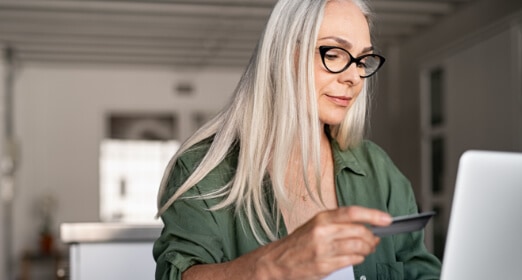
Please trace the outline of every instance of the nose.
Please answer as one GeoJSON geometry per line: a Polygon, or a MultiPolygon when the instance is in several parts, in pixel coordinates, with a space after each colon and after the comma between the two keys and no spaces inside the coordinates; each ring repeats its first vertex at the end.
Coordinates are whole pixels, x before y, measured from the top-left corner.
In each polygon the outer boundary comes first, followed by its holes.
{"type": "Polygon", "coordinates": [[[340,82],[350,84],[351,86],[355,86],[359,84],[362,80],[360,76],[361,74],[358,68],[357,67],[356,63],[352,63],[346,70],[340,73],[339,72],[339,76],[340,82]]]}

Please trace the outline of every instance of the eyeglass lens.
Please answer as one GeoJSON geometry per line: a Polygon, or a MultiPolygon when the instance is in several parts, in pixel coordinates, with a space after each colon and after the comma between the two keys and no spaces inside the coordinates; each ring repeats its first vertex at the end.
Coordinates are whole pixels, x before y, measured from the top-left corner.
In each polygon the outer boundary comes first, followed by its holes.
{"type": "MultiPolygon", "coordinates": [[[[344,71],[348,66],[348,64],[351,64],[352,58],[350,54],[346,50],[339,48],[330,48],[324,52],[323,58],[323,62],[325,66],[328,70],[332,72],[337,73],[344,71]]],[[[379,68],[382,62],[380,56],[372,54],[367,54],[355,59],[356,67],[361,77],[366,77],[370,76],[376,72],[379,68]]]]}

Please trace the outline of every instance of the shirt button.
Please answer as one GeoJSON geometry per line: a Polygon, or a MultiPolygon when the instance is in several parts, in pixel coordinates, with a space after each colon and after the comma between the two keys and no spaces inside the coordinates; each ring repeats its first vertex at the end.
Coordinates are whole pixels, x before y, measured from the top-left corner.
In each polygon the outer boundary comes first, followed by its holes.
{"type": "Polygon", "coordinates": [[[366,280],[366,276],[364,275],[363,275],[358,279],[362,280],[366,280]]]}

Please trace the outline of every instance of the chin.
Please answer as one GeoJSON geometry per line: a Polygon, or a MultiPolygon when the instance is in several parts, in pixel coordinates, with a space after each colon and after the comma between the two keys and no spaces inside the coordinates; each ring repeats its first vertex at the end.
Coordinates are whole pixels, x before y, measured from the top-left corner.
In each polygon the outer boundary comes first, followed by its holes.
{"type": "Polygon", "coordinates": [[[332,126],[338,125],[342,123],[345,120],[348,110],[333,110],[328,113],[330,114],[322,115],[322,117],[320,113],[319,117],[321,123],[332,126]]]}
{"type": "Polygon", "coordinates": [[[333,126],[340,125],[344,120],[346,115],[341,116],[343,117],[329,118],[320,119],[321,123],[325,124],[326,125],[333,126]]]}
{"type": "Polygon", "coordinates": [[[343,122],[341,121],[337,122],[328,122],[324,124],[327,125],[331,127],[337,126],[341,124],[343,122]]]}

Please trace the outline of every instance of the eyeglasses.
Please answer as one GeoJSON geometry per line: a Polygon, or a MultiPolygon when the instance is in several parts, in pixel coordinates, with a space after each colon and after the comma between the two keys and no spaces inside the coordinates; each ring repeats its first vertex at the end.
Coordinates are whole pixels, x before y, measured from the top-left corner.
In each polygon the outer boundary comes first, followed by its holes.
{"type": "Polygon", "coordinates": [[[360,78],[367,78],[375,74],[385,61],[385,58],[377,54],[366,54],[355,58],[346,50],[340,47],[328,46],[320,46],[319,50],[323,64],[328,71],[332,73],[340,73],[346,70],[353,63],[355,63],[359,72],[360,78]]]}

